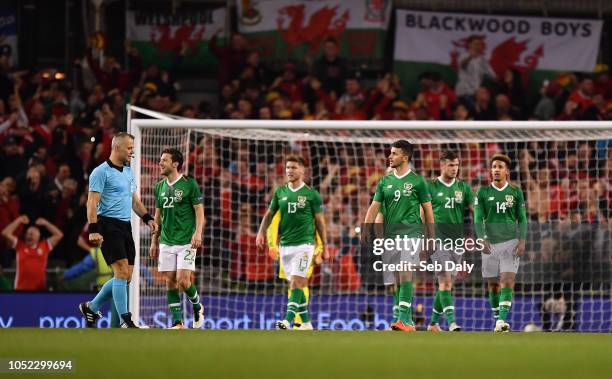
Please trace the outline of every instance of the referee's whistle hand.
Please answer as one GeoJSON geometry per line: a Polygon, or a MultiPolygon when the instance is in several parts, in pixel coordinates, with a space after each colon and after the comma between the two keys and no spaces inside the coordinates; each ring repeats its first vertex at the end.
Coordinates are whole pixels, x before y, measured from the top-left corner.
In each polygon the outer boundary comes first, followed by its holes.
{"type": "Polygon", "coordinates": [[[100,246],[103,241],[103,238],[101,234],[97,233],[90,233],[89,236],[89,241],[93,244],[97,246],[100,246]]]}

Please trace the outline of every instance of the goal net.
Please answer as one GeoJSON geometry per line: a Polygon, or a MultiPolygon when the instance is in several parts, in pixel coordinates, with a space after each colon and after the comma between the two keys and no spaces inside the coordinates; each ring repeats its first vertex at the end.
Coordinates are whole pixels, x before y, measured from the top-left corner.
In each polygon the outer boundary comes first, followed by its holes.
{"type": "MultiPolygon", "coordinates": [[[[160,177],[158,163],[163,148],[178,147],[186,156],[185,171],[201,184],[207,221],[194,279],[205,307],[205,329],[270,329],[285,312],[288,283],[278,277],[278,262],[255,246],[257,229],[275,188],[284,183],[284,156],[299,155],[307,161],[306,182],[321,192],[332,260],[315,266],[309,281],[311,318],[316,329],[388,329],[394,298],[383,284],[382,274],[372,269],[377,256],[360,246],[359,230],[378,180],[384,175],[391,142],[404,138],[416,145],[410,168],[427,179],[438,177],[440,152],[451,149],[460,155],[460,176],[474,191],[490,183],[489,158],[500,151],[512,158],[510,181],[524,189],[529,223],[526,252],[520,263],[509,320],[513,330],[534,329],[612,332],[611,267],[612,261],[610,197],[612,190],[612,123],[449,123],[241,121],[225,120],[132,120],[130,130],[136,136],[134,165],[141,198],[151,213],[154,208],[153,188],[160,177]]],[[[131,308],[144,324],[154,327],[168,327],[171,323],[164,280],[157,270],[156,262],[148,257],[150,233],[137,218],[132,222],[139,256],[137,261],[139,276],[132,283],[131,308]]],[[[466,330],[492,330],[494,322],[481,273],[481,254],[467,252],[462,258],[475,267],[466,277],[458,276],[453,289],[457,322],[466,330]]],[[[416,274],[413,313],[418,328],[425,328],[430,317],[437,282],[433,272],[416,274]]],[[[190,326],[191,306],[184,301],[185,315],[190,326]]]]}

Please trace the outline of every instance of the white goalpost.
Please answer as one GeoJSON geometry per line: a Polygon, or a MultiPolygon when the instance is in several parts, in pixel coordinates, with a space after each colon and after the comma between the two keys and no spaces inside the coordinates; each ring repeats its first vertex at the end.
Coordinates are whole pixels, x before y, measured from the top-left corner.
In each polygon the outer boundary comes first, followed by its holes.
{"type": "MultiPolygon", "coordinates": [[[[201,186],[207,222],[194,278],[205,308],[205,329],[268,329],[285,310],[287,291],[286,281],[278,279],[278,262],[254,247],[255,233],[275,187],[283,182],[283,158],[290,154],[302,156],[307,163],[307,182],[321,193],[328,230],[328,246],[335,259],[314,267],[311,282],[310,312],[316,329],[384,329],[391,317],[392,298],[382,283],[382,275],[372,269],[376,257],[359,244],[359,229],[379,178],[385,173],[389,144],[403,138],[416,145],[411,168],[428,180],[438,176],[441,151],[454,150],[461,158],[459,178],[466,181],[474,191],[489,183],[488,161],[495,152],[504,152],[512,158],[511,181],[522,188],[526,197],[529,226],[526,255],[521,260],[510,318],[513,329],[536,328],[600,332],[612,332],[612,301],[610,294],[612,279],[612,122],[587,122],[363,121],[221,120],[183,119],[128,105],[128,132],[135,136],[135,154],[132,162],[140,197],[151,214],[154,210],[153,187],[160,178],[158,164],[161,151],[169,146],[181,150],[185,158],[184,173],[192,175],[201,186]],[[134,112],[154,118],[133,118],[134,112]]],[[[135,274],[130,285],[130,310],[136,320],[153,327],[170,326],[170,313],[167,306],[165,284],[148,254],[150,239],[148,228],[133,214],[132,229],[136,247],[135,274]]],[[[458,322],[467,330],[492,330],[493,323],[480,270],[480,254],[466,253],[464,259],[476,266],[467,278],[458,279],[453,289],[458,322]]],[[[428,324],[436,283],[433,273],[418,273],[412,310],[418,325],[428,324]]],[[[191,317],[190,307],[186,307],[186,316],[191,317]]]]}

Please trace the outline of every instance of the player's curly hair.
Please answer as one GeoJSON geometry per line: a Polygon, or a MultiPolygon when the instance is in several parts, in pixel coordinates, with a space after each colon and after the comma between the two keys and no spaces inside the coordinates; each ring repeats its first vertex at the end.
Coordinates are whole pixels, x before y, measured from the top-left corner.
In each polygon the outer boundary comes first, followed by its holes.
{"type": "Polygon", "coordinates": [[[509,169],[511,165],[511,160],[507,155],[499,153],[493,155],[490,161],[491,166],[492,165],[494,161],[500,161],[505,163],[507,168],[509,169]]]}

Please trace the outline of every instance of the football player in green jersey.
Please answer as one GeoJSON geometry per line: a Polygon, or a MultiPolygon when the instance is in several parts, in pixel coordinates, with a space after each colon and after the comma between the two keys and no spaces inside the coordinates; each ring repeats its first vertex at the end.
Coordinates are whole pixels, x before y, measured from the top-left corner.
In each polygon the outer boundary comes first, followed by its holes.
{"type": "Polygon", "coordinates": [[[438,278],[439,287],[435,297],[431,320],[427,330],[434,332],[441,331],[438,321],[443,313],[449,325],[449,331],[460,331],[461,329],[455,321],[454,305],[452,295],[453,276],[458,272],[447,268],[447,265],[460,262],[462,257],[455,249],[446,249],[445,245],[450,246],[445,242],[452,241],[453,246],[464,237],[464,219],[467,211],[472,210],[474,198],[471,188],[467,183],[457,178],[460,164],[457,154],[453,151],[443,151],[440,156],[441,174],[429,183],[429,188],[436,226],[436,238],[442,241],[442,245],[438,246],[431,258],[436,267],[435,271],[438,278]]]}
{"type": "Polygon", "coordinates": [[[290,329],[291,323],[298,313],[301,317],[302,323],[298,330],[313,330],[308,311],[308,303],[302,288],[308,285],[307,273],[313,258],[315,246],[315,235],[318,231],[323,249],[323,259],[330,259],[325,247],[327,239],[325,222],[321,207],[321,196],[317,190],[306,185],[303,180],[305,168],[305,162],[301,157],[291,156],[286,159],[286,174],[288,183],[277,188],[261,223],[256,240],[257,245],[260,250],[264,250],[265,244],[266,232],[276,212],[280,210],[280,246],[279,253],[286,276],[290,279],[290,286],[291,294],[288,302],[284,319],[277,321],[275,328],[285,330],[290,329]]]}
{"type": "Polygon", "coordinates": [[[491,167],[492,183],[488,186],[481,187],[477,192],[475,200],[474,220],[477,236],[485,240],[482,258],[482,273],[488,284],[490,302],[496,322],[494,332],[506,332],[510,331],[510,326],[506,321],[511,305],[516,274],[518,270],[520,258],[525,253],[525,242],[527,231],[527,222],[524,196],[521,188],[508,183],[509,171],[511,162],[508,156],[501,154],[496,154],[491,159],[491,167]]]}
{"type": "Polygon", "coordinates": [[[423,177],[413,172],[408,166],[413,153],[413,146],[408,141],[400,140],[392,144],[389,159],[393,171],[380,179],[372,202],[366,214],[364,223],[367,225],[375,223],[378,213],[382,210],[385,239],[408,239],[409,244],[402,244],[382,253],[383,274],[386,285],[396,285],[394,300],[394,318],[391,324],[392,330],[405,331],[415,331],[411,307],[413,288],[412,283],[413,273],[419,265],[421,260],[420,254],[423,243],[421,211],[421,206],[424,212],[428,238],[434,238],[434,219],[429,191],[423,177]],[[385,274],[393,267],[392,275],[385,274]]]}
{"type": "Polygon", "coordinates": [[[205,221],[202,200],[202,195],[198,184],[193,178],[180,174],[183,163],[183,154],[176,149],[165,149],[161,156],[159,164],[161,173],[165,178],[156,184],[155,189],[156,208],[155,219],[160,227],[160,235],[153,233],[149,254],[152,259],[159,257],[158,270],[164,274],[167,286],[167,299],[173,320],[172,329],[184,329],[179,289],[185,293],[192,304],[194,315],[192,328],[201,328],[204,322],[203,309],[196,287],[191,280],[191,276],[195,269],[195,258],[197,249],[202,245],[202,234],[205,221]]]}

